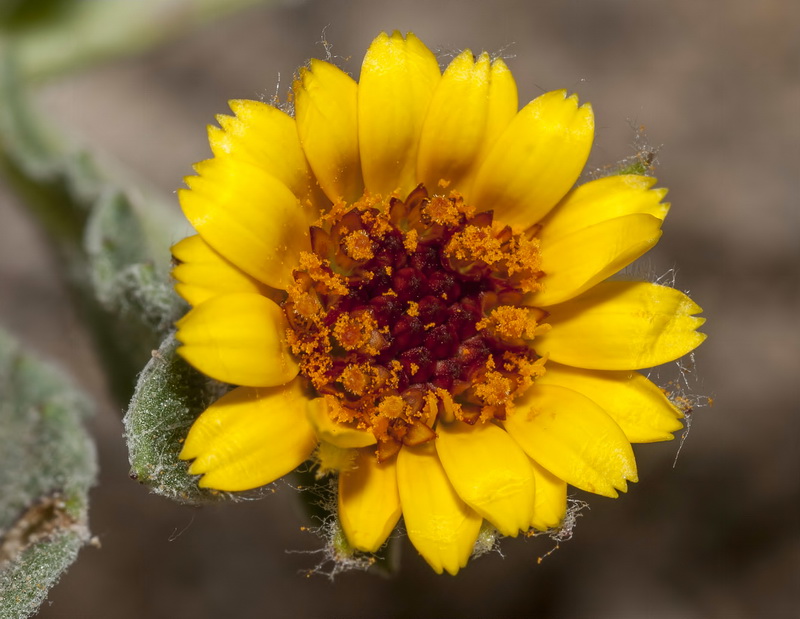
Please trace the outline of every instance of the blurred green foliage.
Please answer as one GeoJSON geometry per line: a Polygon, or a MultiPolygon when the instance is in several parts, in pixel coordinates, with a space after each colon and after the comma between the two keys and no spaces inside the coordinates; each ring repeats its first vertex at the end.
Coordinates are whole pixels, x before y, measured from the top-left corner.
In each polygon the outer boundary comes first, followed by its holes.
{"type": "Polygon", "coordinates": [[[64,16],[71,4],[71,0],[0,0],[0,27],[7,31],[22,30],[41,25],[50,21],[55,21],[64,16]]]}
{"type": "Polygon", "coordinates": [[[239,11],[251,5],[267,3],[271,0],[0,0],[0,27],[7,38],[13,40],[21,74],[27,81],[39,80],[94,65],[101,61],[143,52],[178,35],[224,15],[239,11]]]}
{"type": "MultiPolygon", "coordinates": [[[[186,226],[164,197],[131,191],[129,178],[109,173],[113,166],[72,148],[37,112],[30,93],[35,82],[149,48],[212,19],[260,2],[255,0],[0,0],[0,172],[47,235],[80,316],[94,339],[113,392],[122,406],[130,398],[139,370],[185,308],[173,291],[169,275],[169,244],[186,226]]],[[[82,425],[91,404],[53,368],[35,360],[0,330],[0,619],[31,616],[88,539],[88,488],[94,483],[96,463],[93,443],[82,425]]],[[[169,337],[144,371],[127,422],[134,472],[162,493],[191,503],[218,499],[221,495],[200,491],[177,457],[185,429],[221,388],[190,369],[175,353],[175,340],[169,337]]]]}
{"type": "Polygon", "coordinates": [[[124,403],[130,397],[136,374],[181,311],[180,302],[172,292],[169,277],[169,244],[183,224],[174,209],[166,207],[166,200],[158,198],[136,202],[131,196],[140,192],[125,191],[120,180],[109,175],[89,153],[71,151],[39,117],[29,99],[15,64],[13,50],[0,61],[0,98],[7,103],[0,111],[0,168],[47,233],[78,307],[103,358],[114,394],[124,403]]]}

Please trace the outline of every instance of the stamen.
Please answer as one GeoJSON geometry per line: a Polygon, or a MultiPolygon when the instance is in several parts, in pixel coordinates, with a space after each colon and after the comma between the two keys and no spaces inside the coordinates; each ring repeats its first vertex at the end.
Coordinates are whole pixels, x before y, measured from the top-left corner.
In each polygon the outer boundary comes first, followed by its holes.
{"type": "Polygon", "coordinates": [[[374,257],[373,246],[368,234],[363,230],[358,230],[348,234],[345,238],[345,248],[347,255],[355,260],[368,260],[374,257]]]}

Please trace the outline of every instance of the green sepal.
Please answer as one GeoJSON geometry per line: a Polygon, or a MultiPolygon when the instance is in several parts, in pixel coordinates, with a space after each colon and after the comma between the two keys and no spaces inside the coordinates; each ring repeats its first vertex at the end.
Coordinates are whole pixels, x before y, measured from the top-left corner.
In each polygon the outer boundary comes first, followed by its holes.
{"type": "Polygon", "coordinates": [[[183,443],[194,420],[213,402],[227,390],[227,386],[209,379],[194,369],[176,353],[179,343],[171,333],[151,358],[139,376],[133,396],[124,419],[125,432],[128,445],[132,478],[147,486],[155,493],[183,503],[200,504],[233,498],[231,494],[197,487],[198,476],[188,474],[188,463],[178,459],[183,443]]]}

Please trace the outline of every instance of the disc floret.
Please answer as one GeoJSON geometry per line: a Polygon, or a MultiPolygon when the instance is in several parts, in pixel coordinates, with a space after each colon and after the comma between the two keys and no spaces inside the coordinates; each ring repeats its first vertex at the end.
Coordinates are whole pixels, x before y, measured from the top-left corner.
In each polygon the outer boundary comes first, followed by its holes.
{"type": "Polygon", "coordinates": [[[301,371],[318,393],[326,397],[332,419],[372,433],[378,441],[378,459],[387,460],[404,445],[417,445],[435,438],[436,423],[457,419],[471,424],[506,418],[516,400],[543,371],[544,362],[531,347],[532,339],[545,327],[546,312],[521,305],[524,295],[540,288],[541,273],[537,238],[494,222],[491,211],[477,212],[457,193],[430,196],[421,184],[403,200],[395,197],[385,200],[367,195],[354,204],[337,203],[311,230],[312,251],[303,254],[284,306],[288,324],[287,339],[300,362],[301,371]]]}

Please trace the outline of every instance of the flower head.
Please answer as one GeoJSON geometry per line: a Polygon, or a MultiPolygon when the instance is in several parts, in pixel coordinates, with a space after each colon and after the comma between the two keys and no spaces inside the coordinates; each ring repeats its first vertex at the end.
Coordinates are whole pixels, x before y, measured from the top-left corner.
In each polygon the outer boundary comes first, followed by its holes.
{"type": "Polygon", "coordinates": [[[519,110],[514,79],[503,61],[464,51],[441,72],[435,56],[413,35],[381,34],[366,52],[359,83],[332,64],[314,59],[300,71],[294,84],[294,116],[259,101],[232,101],[233,116],[220,116],[209,132],[214,158],[199,164],[179,197],[185,214],[198,233],[175,245],[177,291],[194,307],[178,324],[182,355],[202,373],[238,386],[207,409],[190,429],[181,456],[204,487],[237,492],[270,483],[314,456],[322,470],[338,473],[338,518],[350,546],[364,552],[378,551],[402,516],[411,542],[436,571],[455,573],[466,564],[485,520],[504,536],[558,527],[565,516],[567,485],[613,498],[638,476],[630,443],[668,440],[680,426],[680,411],[638,370],[677,359],[702,343],[700,307],[676,289],[640,281],[607,280],[656,244],[668,206],[652,178],[633,175],[610,176],[574,187],[592,147],[593,109],[562,91],[545,93],[519,110]]]}

